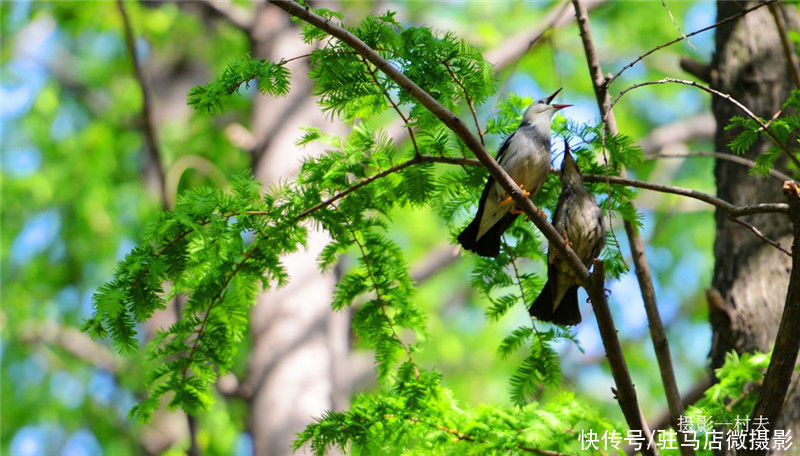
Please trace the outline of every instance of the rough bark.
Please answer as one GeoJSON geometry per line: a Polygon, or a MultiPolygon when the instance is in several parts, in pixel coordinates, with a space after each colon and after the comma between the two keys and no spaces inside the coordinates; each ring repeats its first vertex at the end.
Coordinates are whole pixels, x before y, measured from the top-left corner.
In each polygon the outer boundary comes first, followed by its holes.
{"type": "MultiPolygon", "coordinates": [[[[716,238],[714,249],[715,263],[712,285],[722,299],[710,302],[710,318],[713,331],[711,354],[711,368],[717,368],[723,363],[725,353],[731,350],[739,352],[769,351],[774,343],[786,296],[792,259],[747,232],[747,228],[732,223],[725,212],[719,209],[715,212],[716,238]]],[[[791,90],[791,82],[780,40],[772,17],[767,9],[763,8],[719,27],[716,32],[716,51],[711,64],[711,87],[735,97],[760,117],[769,119],[778,111],[791,90]]],[[[746,168],[730,161],[717,160],[715,170],[718,197],[735,204],[745,205],[757,202],[778,202],[783,200],[781,187],[774,179],[750,176],[746,168]]],[[[792,229],[789,218],[783,214],[758,214],[745,217],[746,221],[758,227],[767,237],[778,240],[786,249],[791,245],[792,229]]],[[[717,151],[729,152],[728,145],[739,131],[724,131],[732,116],[741,114],[734,106],[719,98],[713,98],[712,107],[717,124],[715,142],[717,151]]],[[[800,433],[800,393],[796,390],[788,399],[776,428],[790,430],[795,437],[800,433]]],[[[718,18],[727,17],[754,3],[718,1],[718,18]]],[[[796,30],[800,27],[800,16],[795,8],[783,6],[789,27],[796,30]]],[[[766,150],[770,143],[762,138],[747,152],[746,157],[752,159],[766,150]]],[[[780,160],[776,166],[785,170],[785,160],[780,160]]]]}
{"type": "MultiPolygon", "coordinates": [[[[283,456],[291,454],[291,444],[296,433],[327,410],[342,408],[346,404],[349,388],[341,379],[347,364],[349,323],[346,313],[334,314],[330,307],[335,281],[334,274],[320,274],[317,266],[319,253],[328,241],[327,234],[310,229],[307,248],[285,258],[284,264],[291,279],[287,287],[262,294],[251,314],[252,346],[248,377],[244,383],[250,398],[250,415],[249,426],[256,456],[283,456]]],[[[252,114],[252,126],[257,145],[253,151],[255,176],[267,185],[292,178],[298,171],[303,158],[323,151],[310,146],[300,149],[294,144],[303,126],[316,126],[332,134],[341,133],[341,128],[325,118],[312,97],[306,60],[298,60],[288,66],[292,73],[292,90],[286,97],[256,97],[252,114]]],[[[313,49],[301,41],[298,29],[283,12],[271,5],[261,5],[258,10],[251,38],[254,57],[271,59],[275,61],[309,52],[313,49]]]]}

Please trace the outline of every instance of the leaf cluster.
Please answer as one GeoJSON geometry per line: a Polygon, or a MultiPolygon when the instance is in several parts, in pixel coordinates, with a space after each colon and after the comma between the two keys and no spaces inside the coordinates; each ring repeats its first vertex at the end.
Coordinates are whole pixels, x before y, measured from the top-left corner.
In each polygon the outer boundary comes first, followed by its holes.
{"type": "Polygon", "coordinates": [[[472,410],[465,410],[453,399],[436,372],[422,371],[417,376],[410,365],[406,364],[400,368],[396,382],[389,389],[377,394],[365,394],[356,397],[349,410],[342,412],[329,412],[298,435],[294,445],[297,450],[307,444],[315,455],[324,455],[333,447],[352,454],[382,454],[393,455],[426,454],[463,455],[508,454],[514,455],[535,453],[540,448],[574,454],[580,454],[579,429],[610,430],[612,425],[598,416],[595,411],[568,393],[562,393],[546,404],[531,403],[523,407],[505,408],[484,405],[472,410]]]}
{"type": "Polygon", "coordinates": [[[763,124],[767,125],[767,131],[755,120],[749,117],[734,116],[725,128],[726,131],[739,131],[729,145],[732,151],[738,155],[745,155],[750,151],[759,138],[767,138],[771,143],[764,151],[760,151],[754,158],[756,165],[749,173],[765,176],[774,168],[778,158],[784,153],[783,144],[796,158],[800,153],[800,143],[796,133],[800,128],[800,90],[793,90],[788,99],[782,106],[783,115],[769,121],[760,119],[763,124]]]}
{"type": "Polygon", "coordinates": [[[771,353],[745,353],[738,355],[734,350],[726,354],[723,366],[715,370],[715,375],[718,381],[706,391],[701,399],[687,410],[686,416],[696,417],[700,416],[711,417],[718,423],[734,423],[738,419],[743,419],[749,416],[755,404],[758,388],[753,387],[759,385],[770,362],[771,353]]]}

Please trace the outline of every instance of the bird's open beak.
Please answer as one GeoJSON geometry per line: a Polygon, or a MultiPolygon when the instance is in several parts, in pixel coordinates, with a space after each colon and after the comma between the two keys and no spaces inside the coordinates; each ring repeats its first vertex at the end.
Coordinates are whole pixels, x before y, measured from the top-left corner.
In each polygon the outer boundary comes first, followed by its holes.
{"type": "Polygon", "coordinates": [[[552,94],[546,98],[546,103],[548,104],[552,103],[551,102],[557,95],[562,89],[563,88],[560,88],[557,90],[552,94]]]}
{"type": "MultiPolygon", "coordinates": [[[[549,96],[546,99],[547,104],[551,104],[551,102],[557,95],[562,89],[563,88],[559,88],[559,89],[549,96]]],[[[558,109],[562,109],[573,105],[567,104],[553,104],[550,106],[552,106],[558,109]]]]}

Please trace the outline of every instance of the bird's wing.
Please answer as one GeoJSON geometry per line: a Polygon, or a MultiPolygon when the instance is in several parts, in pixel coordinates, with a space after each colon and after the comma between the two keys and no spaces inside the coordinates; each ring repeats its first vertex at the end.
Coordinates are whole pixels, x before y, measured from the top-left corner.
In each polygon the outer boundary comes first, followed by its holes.
{"type": "Polygon", "coordinates": [[[502,165],[503,159],[502,161],[503,154],[508,148],[511,140],[517,132],[518,131],[515,131],[510,134],[503,142],[500,147],[496,156],[496,161],[500,164],[502,165]]]}
{"type": "MultiPolygon", "coordinates": [[[[511,207],[508,205],[499,206],[497,199],[499,190],[494,179],[490,176],[488,179],[479,203],[479,209],[476,216],[480,218],[478,232],[475,239],[481,238],[486,233],[505,215],[511,207]],[[488,198],[492,192],[492,198],[488,198]]],[[[517,132],[515,131],[510,134],[503,142],[497,152],[496,159],[501,166],[503,166],[504,153],[509,149],[512,139],[517,132]]]]}

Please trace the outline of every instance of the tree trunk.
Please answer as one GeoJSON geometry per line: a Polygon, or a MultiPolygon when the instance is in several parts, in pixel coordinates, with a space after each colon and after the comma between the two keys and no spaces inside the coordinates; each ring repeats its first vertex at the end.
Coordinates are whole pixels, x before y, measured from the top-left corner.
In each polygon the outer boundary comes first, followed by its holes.
{"type": "MultiPolygon", "coordinates": [[[[350,388],[342,378],[348,355],[349,320],[346,313],[333,314],[330,305],[335,284],[334,274],[321,274],[318,270],[318,255],[329,240],[325,232],[309,229],[307,248],[283,259],[291,281],[284,289],[272,290],[262,295],[251,314],[252,346],[248,376],[245,386],[250,396],[250,429],[256,456],[284,456],[292,454],[291,445],[296,433],[327,410],[342,408],[346,403],[350,388]]],[[[311,82],[308,77],[307,58],[288,64],[292,74],[292,91],[282,98],[256,96],[253,107],[252,126],[257,145],[253,155],[253,174],[267,185],[287,180],[297,175],[302,158],[320,153],[322,149],[312,144],[300,149],[295,144],[303,126],[316,126],[331,134],[342,134],[342,126],[326,119],[311,94],[311,82]]],[[[299,30],[280,9],[263,4],[258,10],[251,38],[254,57],[277,61],[310,52],[313,48],[301,40],[299,30]]]]}
{"type": "MultiPolygon", "coordinates": [[[[709,301],[712,330],[711,367],[716,369],[722,365],[725,353],[735,349],[738,353],[757,351],[769,352],[774,343],[787,291],[791,262],[790,257],[758,239],[747,228],[729,221],[724,210],[716,209],[715,265],[710,296],[720,297],[709,301]]],[[[711,81],[712,87],[737,99],[759,116],[769,119],[779,110],[792,88],[786,57],[782,49],[774,20],[768,8],[764,7],[716,28],[716,52],[712,60],[711,81]]],[[[717,160],[715,171],[718,197],[735,204],[744,205],[760,202],[783,202],[781,184],[773,178],[750,176],[746,167],[724,160],[717,160]]],[[[743,218],[788,249],[791,245],[792,224],[784,214],[761,214],[743,218]]],[[[728,145],[740,130],[724,131],[731,117],[745,115],[724,99],[713,97],[712,108],[717,124],[715,143],[717,151],[731,153],[728,145]]],[[[776,429],[790,429],[795,441],[800,433],[800,390],[796,390],[788,397],[776,429]]],[[[757,2],[718,1],[717,7],[719,19],[731,16],[757,2]]],[[[797,30],[800,20],[796,7],[782,7],[790,29],[797,30]]],[[[752,160],[771,145],[768,139],[759,139],[745,155],[752,160]]],[[[800,454],[800,441],[787,454],[800,454]]],[[[785,169],[786,159],[776,162],[777,169],[785,169]]]]}

